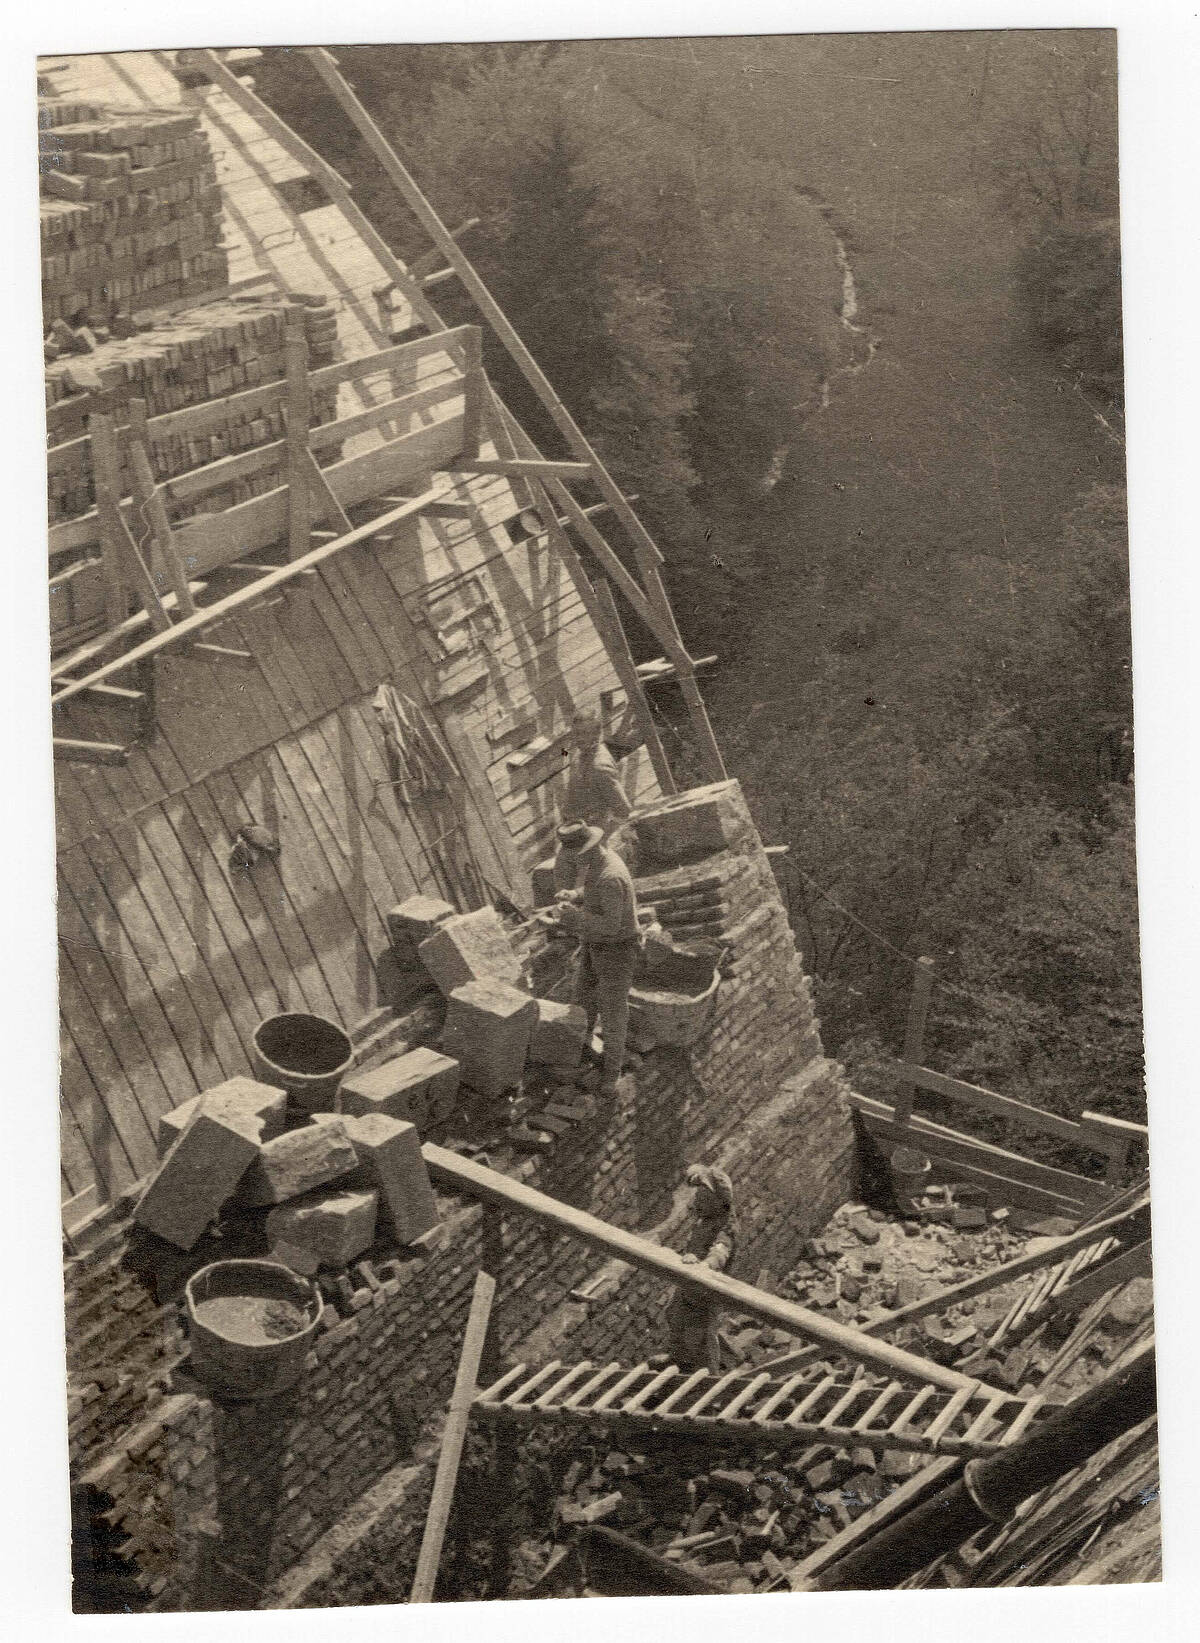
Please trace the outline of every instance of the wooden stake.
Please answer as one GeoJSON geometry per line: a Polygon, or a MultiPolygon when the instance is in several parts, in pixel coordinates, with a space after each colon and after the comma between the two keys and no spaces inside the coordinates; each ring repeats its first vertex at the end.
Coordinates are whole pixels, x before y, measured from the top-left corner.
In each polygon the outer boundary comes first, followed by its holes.
{"type": "Polygon", "coordinates": [[[311,395],[308,377],[309,358],[303,307],[292,305],[286,309],[284,354],[287,389],[286,406],[289,522],[288,557],[293,563],[303,556],[310,547],[311,514],[309,429],[311,421],[311,395]]]}
{"type": "MultiPolygon", "coordinates": [[[[924,956],[917,960],[907,1021],[904,1048],[904,1061],[912,1065],[922,1065],[924,1053],[924,1038],[934,972],[934,960],[924,956]]],[[[911,1117],[915,1095],[915,1086],[911,1083],[898,1087],[894,1107],[894,1118],[897,1123],[907,1126],[911,1117]]]]}
{"type": "Polygon", "coordinates": [[[410,1601],[414,1603],[430,1603],[434,1596],[443,1541],[452,1506],[471,1407],[476,1394],[479,1367],[495,1292],[495,1280],[482,1270],[477,1276],[445,1428],[410,1601]]]}
{"type": "Polygon", "coordinates": [[[130,402],[130,430],[129,451],[135,494],[143,515],[150,527],[165,576],[176,596],[178,608],[184,616],[193,615],[195,610],[182,558],[174,538],[162,496],[155,482],[150,454],[145,400],[135,399],[130,402]]]}

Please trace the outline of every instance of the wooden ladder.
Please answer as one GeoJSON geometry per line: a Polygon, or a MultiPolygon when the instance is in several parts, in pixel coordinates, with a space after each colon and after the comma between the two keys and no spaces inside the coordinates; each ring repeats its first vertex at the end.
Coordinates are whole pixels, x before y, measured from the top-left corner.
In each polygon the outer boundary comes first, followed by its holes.
{"type": "Polygon", "coordinates": [[[547,1420],[608,1425],[633,1432],[675,1431],[688,1436],[724,1436],[737,1427],[737,1437],[770,1445],[826,1443],[839,1447],[866,1447],[878,1452],[898,1449],[934,1455],[973,1457],[988,1454],[1019,1439],[1043,1407],[1040,1398],[1026,1399],[970,1381],[954,1393],[929,1383],[915,1387],[893,1380],[882,1386],[872,1379],[800,1372],[783,1379],[741,1368],[719,1376],[703,1370],[686,1373],[675,1365],[654,1369],[645,1361],[629,1369],[617,1361],[599,1367],[588,1360],[570,1366],[556,1359],[537,1368],[519,1362],[474,1399],[474,1410],[485,1420],[529,1424],[547,1420]]]}
{"type": "MultiPolygon", "coordinates": [[[[1039,1317],[1049,1310],[1054,1310],[1054,1303],[1088,1271],[1099,1270],[1102,1264],[1122,1254],[1124,1247],[1118,1238],[1108,1235],[1076,1250],[1065,1259],[1032,1274],[1025,1290],[1013,1303],[988,1340],[988,1348],[995,1348],[1019,1330],[1024,1331],[1039,1317]]],[[[1114,1274],[1114,1284],[1120,1281],[1114,1274]]]]}

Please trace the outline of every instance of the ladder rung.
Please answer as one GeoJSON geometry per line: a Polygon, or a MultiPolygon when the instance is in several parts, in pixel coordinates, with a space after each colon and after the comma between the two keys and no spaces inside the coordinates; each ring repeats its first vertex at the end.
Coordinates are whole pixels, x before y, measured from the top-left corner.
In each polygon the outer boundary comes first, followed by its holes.
{"type": "Polygon", "coordinates": [[[783,1382],[782,1386],[753,1414],[752,1421],[758,1424],[764,1423],[770,1416],[787,1398],[797,1386],[803,1383],[806,1377],[803,1370],[783,1382]]]}
{"type": "Polygon", "coordinates": [[[480,1403],[491,1403],[497,1401],[498,1395],[505,1387],[509,1386],[522,1375],[526,1372],[528,1366],[524,1363],[518,1363],[506,1372],[487,1389],[477,1393],[476,1401],[480,1403]]]}
{"type": "Polygon", "coordinates": [[[980,1384],[979,1380],[972,1380],[953,1394],[923,1435],[930,1444],[936,1444],[949,1430],[955,1420],[979,1390],[980,1384]]]}
{"type": "Polygon", "coordinates": [[[1040,1395],[1035,1395],[1027,1403],[1012,1425],[999,1441],[1004,1446],[1011,1445],[1021,1437],[1033,1420],[1046,1400],[1040,1395]]]}
{"type": "Polygon", "coordinates": [[[927,1401],[933,1396],[936,1389],[931,1385],[926,1385],[919,1390],[888,1429],[889,1434],[897,1434],[901,1433],[927,1401]]]}
{"type": "Polygon", "coordinates": [[[591,1407],[593,1413],[607,1408],[630,1386],[643,1374],[648,1371],[648,1364],[643,1362],[627,1372],[610,1388],[600,1396],[591,1407]]]}
{"type": "Polygon", "coordinates": [[[561,1366],[561,1360],[555,1359],[546,1365],[512,1393],[504,1401],[504,1406],[510,1408],[518,1406],[524,1398],[536,1388],[550,1378],[561,1366]]]}
{"type": "Polygon", "coordinates": [[[855,1424],[853,1428],[855,1432],[864,1432],[902,1388],[901,1382],[892,1381],[886,1386],[864,1414],[855,1424]]]}
{"type": "Polygon", "coordinates": [[[593,1375],[563,1403],[563,1409],[575,1409],[581,1406],[594,1391],[615,1373],[620,1373],[622,1366],[619,1362],[611,1362],[593,1375]]]}
{"type": "Polygon", "coordinates": [[[769,1372],[764,1371],[755,1376],[727,1405],[718,1412],[718,1418],[724,1420],[732,1420],[751,1400],[761,1387],[769,1382],[771,1377],[769,1372]]]}
{"type": "Polygon", "coordinates": [[[548,1408],[570,1384],[589,1371],[593,1366],[591,1360],[586,1360],[570,1369],[537,1398],[530,1407],[541,1409],[548,1408]]]}
{"type": "Polygon", "coordinates": [[[639,1392],[622,1404],[620,1412],[631,1413],[643,1408],[646,1402],[653,1394],[670,1380],[681,1373],[675,1365],[669,1365],[652,1378],[639,1392]]]}
{"type": "Polygon", "coordinates": [[[786,1425],[795,1425],[805,1413],[815,1406],[825,1394],[836,1382],[836,1378],[832,1373],[822,1379],[796,1406],[786,1418],[786,1425]]]}
{"type": "Polygon", "coordinates": [[[735,1381],[743,1377],[744,1372],[740,1367],[728,1372],[705,1391],[696,1402],[686,1410],[681,1412],[686,1417],[693,1417],[714,1400],[716,1396],[722,1392],[735,1381]]]}
{"type": "Polygon", "coordinates": [[[656,1408],[655,1414],[665,1414],[691,1390],[707,1377],[710,1372],[706,1369],[700,1369],[695,1371],[670,1393],[656,1408]]]}
{"type": "Polygon", "coordinates": [[[983,1437],[1000,1407],[1010,1400],[1007,1394],[1001,1392],[992,1395],[985,1404],[982,1410],[964,1434],[965,1439],[972,1440],[983,1437]]]}
{"type": "Polygon", "coordinates": [[[864,1391],[869,1390],[860,1383],[856,1381],[847,1388],[818,1423],[823,1428],[828,1428],[833,1426],[840,1415],[853,1404],[864,1391]]]}

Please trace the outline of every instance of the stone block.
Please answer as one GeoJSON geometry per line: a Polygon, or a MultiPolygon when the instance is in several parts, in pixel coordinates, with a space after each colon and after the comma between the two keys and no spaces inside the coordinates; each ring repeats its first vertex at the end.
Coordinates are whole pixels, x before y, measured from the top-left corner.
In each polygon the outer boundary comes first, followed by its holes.
{"type": "Polygon", "coordinates": [[[266,1142],[282,1132],[286,1124],[287,1092],[243,1076],[237,1076],[203,1092],[164,1114],[158,1119],[157,1148],[160,1160],[183,1132],[194,1113],[203,1105],[207,1112],[226,1113],[236,1122],[239,1115],[262,1121],[254,1134],[256,1139],[266,1142]]]}
{"type": "Polygon", "coordinates": [[[469,982],[450,994],[443,1036],[443,1049],[458,1060],[463,1080],[485,1097],[498,1096],[520,1083],[538,1013],[535,999],[500,981],[488,979],[469,982]]]}
{"type": "Polygon", "coordinates": [[[337,1098],[340,1113],[353,1116],[381,1113],[411,1123],[420,1130],[453,1114],[459,1083],[459,1067],[456,1061],[431,1049],[419,1046],[369,1071],[353,1074],[343,1081],[337,1098]]]}
{"type": "Polygon", "coordinates": [[[344,1124],[336,1114],[321,1121],[289,1131],[262,1145],[241,1184],[237,1198],[241,1204],[252,1207],[280,1204],[348,1175],[357,1167],[358,1158],[344,1124]]]}
{"type": "Polygon", "coordinates": [[[493,979],[518,988],[522,982],[522,967],[500,916],[491,906],[444,920],[433,933],[419,944],[419,959],[445,997],[471,981],[493,979]]]}
{"type": "Polygon", "coordinates": [[[454,909],[448,902],[417,894],[390,910],[386,915],[386,923],[393,952],[398,962],[406,969],[420,966],[418,951],[420,944],[430,936],[441,923],[454,916],[454,909]]]}
{"type": "Polygon", "coordinates": [[[327,1192],[315,1192],[274,1208],[267,1217],[266,1229],[269,1242],[309,1252],[322,1267],[340,1268],[346,1266],[374,1243],[378,1198],[375,1190],[343,1189],[327,1192]]]}
{"type": "Polygon", "coordinates": [[[531,881],[533,905],[536,909],[547,906],[554,902],[558,886],[556,881],[554,857],[551,857],[535,865],[531,873],[531,881]]]}
{"type": "Polygon", "coordinates": [[[352,1182],[377,1191],[379,1232],[402,1245],[410,1244],[439,1223],[428,1172],[421,1151],[419,1135],[413,1124],[378,1112],[343,1119],[360,1163],[352,1182]]]}
{"type": "Polygon", "coordinates": [[[174,1142],[134,1209],[135,1223],[184,1251],[191,1249],[238,1187],[260,1152],[257,1138],[260,1121],[252,1121],[241,1113],[211,1113],[198,1106],[179,1138],[174,1142]]]}
{"type": "Polygon", "coordinates": [[[634,821],[640,867],[656,870],[697,861],[732,848],[753,833],[753,826],[739,783],[731,780],[693,789],[656,802],[638,811],[634,821]]]}
{"type": "Polygon", "coordinates": [[[584,1041],[587,1035],[587,1013],[578,1005],[540,998],[535,1000],[537,1015],[532,1034],[529,1059],[540,1064],[573,1069],[579,1066],[582,1058],[584,1041]]]}

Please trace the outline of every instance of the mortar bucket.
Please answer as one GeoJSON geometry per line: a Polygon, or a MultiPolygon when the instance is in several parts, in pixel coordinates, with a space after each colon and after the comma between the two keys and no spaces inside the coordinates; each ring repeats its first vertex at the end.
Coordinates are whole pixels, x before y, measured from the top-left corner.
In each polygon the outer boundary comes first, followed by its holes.
{"type": "Polygon", "coordinates": [[[214,1262],[194,1274],[184,1287],[192,1371],[216,1396],[255,1399],[277,1396],[295,1386],[303,1372],[305,1360],[323,1311],[322,1297],[311,1283],[280,1263],[245,1259],[214,1262]]]}
{"type": "Polygon", "coordinates": [[[914,1207],[922,1196],[928,1184],[932,1169],[931,1160],[909,1147],[898,1147],[891,1154],[889,1162],[893,1188],[901,1207],[914,1207]]]}
{"type": "Polygon", "coordinates": [[[336,1093],[343,1078],[353,1066],[354,1054],[350,1039],[336,1024],[322,1017],[301,1013],[288,1013],[270,1017],[259,1024],[253,1035],[256,1074],[267,1084],[288,1090],[291,1105],[306,1114],[334,1110],[336,1093]]]}

